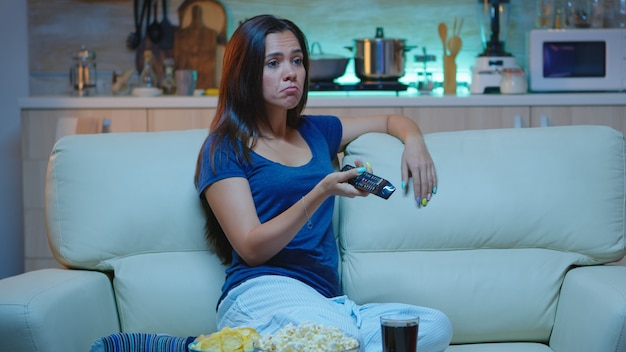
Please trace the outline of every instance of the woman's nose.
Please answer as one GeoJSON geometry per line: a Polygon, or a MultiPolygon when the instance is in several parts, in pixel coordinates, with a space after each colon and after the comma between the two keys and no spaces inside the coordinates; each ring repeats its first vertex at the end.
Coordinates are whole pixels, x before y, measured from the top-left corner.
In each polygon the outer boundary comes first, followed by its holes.
{"type": "Polygon", "coordinates": [[[284,75],[285,80],[290,80],[296,77],[295,69],[291,66],[287,66],[285,70],[284,75]]]}

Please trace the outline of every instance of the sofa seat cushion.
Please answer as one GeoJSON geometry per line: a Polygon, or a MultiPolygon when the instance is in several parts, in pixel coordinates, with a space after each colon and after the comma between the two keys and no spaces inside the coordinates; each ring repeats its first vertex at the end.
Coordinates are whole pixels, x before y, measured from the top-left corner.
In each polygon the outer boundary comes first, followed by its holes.
{"type": "Polygon", "coordinates": [[[224,281],[224,268],[216,257],[207,251],[150,253],[112,259],[107,262],[114,270],[113,285],[116,297],[122,332],[163,333],[181,337],[196,336],[216,331],[216,303],[221,293],[221,287],[224,281]]]}
{"type": "Polygon", "coordinates": [[[453,325],[454,334],[453,343],[470,343],[516,341],[549,341],[558,303],[558,295],[563,279],[573,258],[569,254],[557,255],[545,249],[520,249],[505,251],[489,249],[438,252],[428,251],[407,251],[349,252],[344,255],[344,292],[357,302],[400,302],[436,308],[447,314],[453,325]]]}
{"type": "Polygon", "coordinates": [[[489,344],[478,344],[456,345],[450,345],[444,352],[554,352],[551,348],[546,345],[538,343],[493,343],[489,344]]]}

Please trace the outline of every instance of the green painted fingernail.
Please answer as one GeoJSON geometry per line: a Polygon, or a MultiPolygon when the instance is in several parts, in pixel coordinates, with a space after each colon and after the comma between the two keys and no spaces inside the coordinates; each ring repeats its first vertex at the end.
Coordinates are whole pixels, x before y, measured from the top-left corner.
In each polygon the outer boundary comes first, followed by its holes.
{"type": "Polygon", "coordinates": [[[422,198],[421,202],[422,206],[426,206],[428,202],[429,201],[425,198],[422,198]]]}

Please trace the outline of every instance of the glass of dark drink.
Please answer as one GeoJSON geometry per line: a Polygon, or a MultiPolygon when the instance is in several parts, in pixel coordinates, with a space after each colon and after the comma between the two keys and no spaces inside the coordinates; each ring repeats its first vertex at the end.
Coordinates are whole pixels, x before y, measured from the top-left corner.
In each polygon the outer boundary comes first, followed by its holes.
{"type": "Polygon", "coordinates": [[[382,336],[383,352],[417,352],[417,341],[419,322],[419,317],[414,315],[407,315],[396,314],[392,315],[386,315],[380,317],[382,336]]]}

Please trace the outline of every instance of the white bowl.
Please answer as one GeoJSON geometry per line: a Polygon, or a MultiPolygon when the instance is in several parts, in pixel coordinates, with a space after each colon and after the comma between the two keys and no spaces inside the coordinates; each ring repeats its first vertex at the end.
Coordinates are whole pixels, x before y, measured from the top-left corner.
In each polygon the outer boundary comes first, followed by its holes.
{"type": "Polygon", "coordinates": [[[132,89],[132,95],[140,97],[151,97],[158,96],[162,95],[162,90],[158,88],[150,87],[137,87],[132,89]]]}

